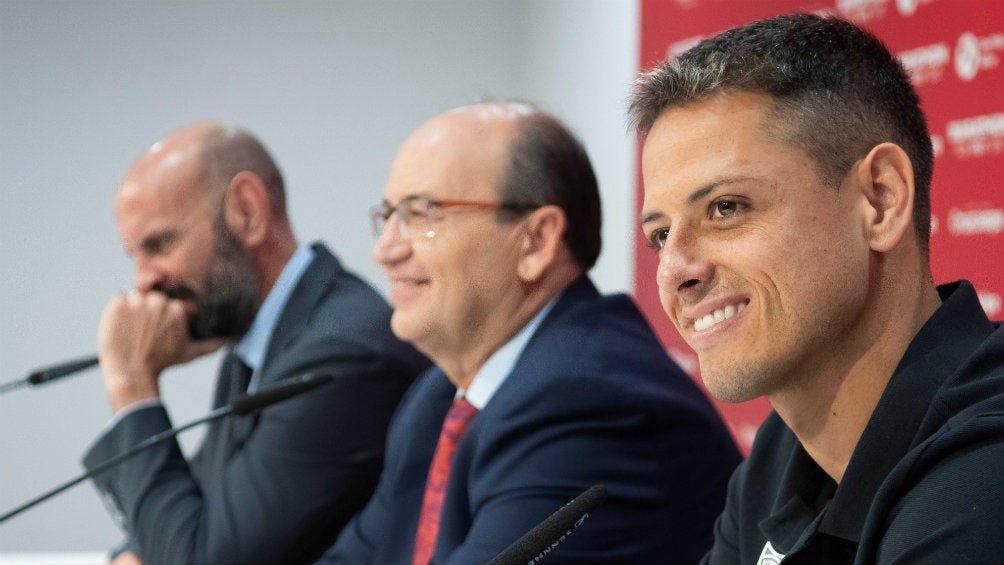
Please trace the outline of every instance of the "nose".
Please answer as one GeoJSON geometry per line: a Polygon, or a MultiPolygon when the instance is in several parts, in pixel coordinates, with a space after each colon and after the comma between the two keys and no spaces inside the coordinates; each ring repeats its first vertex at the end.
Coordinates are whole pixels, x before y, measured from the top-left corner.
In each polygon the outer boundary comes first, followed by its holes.
{"type": "Polygon", "coordinates": [[[387,267],[407,259],[411,253],[411,243],[402,236],[400,226],[396,223],[400,221],[397,214],[392,214],[383,225],[383,230],[375,242],[372,253],[374,260],[382,266],[387,267]]]}
{"type": "Polygon", "coordinates": [[[139,255],[136,260],[135,289],[141,292],[147,292],[163,284],[167,278],[163,270],[157,268],[153,260],[139,255]]]}
{"type": "Polygon", "coordinates": [[[700,238],[684,230],[674,230],[667,237],[665,244],[659,251],[659,261],[656,278],[660,292],[666,295],[678,295],[685,300],[700,294],[710,285],[714,272],[713,264],[702,250],[700,238]]]}

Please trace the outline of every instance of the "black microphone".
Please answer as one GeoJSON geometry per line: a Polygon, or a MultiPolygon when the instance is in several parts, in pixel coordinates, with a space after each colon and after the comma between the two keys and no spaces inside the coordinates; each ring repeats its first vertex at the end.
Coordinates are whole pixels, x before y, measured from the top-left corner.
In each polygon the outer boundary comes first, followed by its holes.
{"type": "Polygon", "coordinates": [[[229,405],[233,414],[237,416],[243,416],[269,405],[306,392],[333,380],[332,376],[324,374],[306,374],[298,378],[283,379],[280,384],[268,387],[250,395],[242,395],[234,400],[229,405]]]}
{"type": "Polygon", "coordinates": [[[521,565],[538,563],[580,526],[593,510],[605,500],[607,490],[604,485],[594,485],[545,519],[489,561],[486,565],[521,565]]]}
{"type": "Polygon", "coordinates": [[[30,385],[37,385],[71,375],[98,364],[99,360],[97,356],[89,356],[75,359],[62,363],[38,369],[31,373],[24,379],[16,380],[0,385],[0,394],[23,386],[30,385]]]}
{"type": "Polygon", "coordinates": [[[239,416],[247,415],[265,407],[316,388],[333,380],[332,376],[324,374],[307,374],[297,378],[285,379],[279,384],[267,388],[255,394],[241,396],[229,404],[220,407],[212,411],[207,415],[183,426],[167,430],[149,437],[124,453],[105,461],[73,479],[15,508],[0,516],[0,523],[110,468],[150,447],[175,436],[181,432],[201,424],[210,422],[232,414],[239,416]]]}

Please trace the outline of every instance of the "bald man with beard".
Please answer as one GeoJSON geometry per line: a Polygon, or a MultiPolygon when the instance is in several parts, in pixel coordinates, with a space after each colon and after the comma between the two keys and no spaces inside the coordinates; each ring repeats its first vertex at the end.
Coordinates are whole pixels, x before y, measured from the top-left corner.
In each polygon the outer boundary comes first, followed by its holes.
{"type": "Polygon", "coordinates": [[[247,132],[213,123],[187,125],[154,145],[129,170],[115,198],[114,214],[124,248],[135,263],[135,290],[112,298],[103,314],[98,334],[99,356],[114,419],[83,460],[89,469],[172,427],[172,422],[160,399],[159,381],[163,370],[226,347],[213,405],[222,406],[238,396],[308,374],[329,374],[335,380],[304,396],[272,406],[253,416],[213,422],[197,455],[187,461],[175,440],[163,442],[95,477],[94,481],[115,519],[127,534],[127,543],[114,557],[114,563],[183,564],[206,563],[302,563],[314,560],[370,495],[382,467],[384,436],[392,413],[405,389],[429,362],[390,333],[390,307],[369,285],[343,268],[324,244],[299,245],[287,215],[282,174],[262,144],[247,132]]]}

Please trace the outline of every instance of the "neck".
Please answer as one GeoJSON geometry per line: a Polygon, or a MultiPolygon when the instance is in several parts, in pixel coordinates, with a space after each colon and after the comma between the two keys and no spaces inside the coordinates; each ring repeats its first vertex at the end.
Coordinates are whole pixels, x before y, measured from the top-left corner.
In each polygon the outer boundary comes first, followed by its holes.
{"type": "Polygon", "coordinates": [[[510,309],[497,308],[496,313],[480,327],[475,335],[464,336],[463,343],[451,351],[425,352],[444,372],[454,385],[461,389],[469,388],[475,377],[490,357],[520,332],[546,304],[546,299],[523,302],[510,309]]]}
{"type": "Polygon", "coordinates": [[[535,283],[518,285],[513,289],[509,297],[504,297],[502,303],[493,308],[492,314],[486,317],[475,336],[465,336],[453,349],[441,348],[436,351],[422,351],[441,368],[454,385],[462,389],[468,389],[475,377],[490,357],[512,339],[553,299],[558,296],[579,274],[564,273],[560,276],[551,273],[535,283]]]}
{"type": "Polygon", "coordinates": [[[260,247],[254,250],[254,261],[261,283],[260,287],[259,306],[263,303],[284,269],[296,251],[298,244],[291,231],[281,233],[277,233],[266,239],[260,247]]]}
{"type": "Polygon", "coordinates": [[[808,453],[824,471],[838,483],[842,480],[850,459],[893,373],[912,339],[941,303],[936,290],[928,279],[909,291],[890,285],[867,302],[866,310],[873,313],[846,340],[827,352],[827,359],[816,359],[804,364],[812,372],[790,380],[793,384],[768,397],[780,416],[793,431],[808,453]]]}

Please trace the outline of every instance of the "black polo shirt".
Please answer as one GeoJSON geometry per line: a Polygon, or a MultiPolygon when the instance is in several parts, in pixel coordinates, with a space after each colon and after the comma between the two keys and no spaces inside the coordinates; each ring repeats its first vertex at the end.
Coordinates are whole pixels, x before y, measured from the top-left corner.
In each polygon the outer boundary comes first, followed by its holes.
{"type": "Polygon", "coordinates": [[[943,304],[915,336],[885,390],[854,451],[839,487],[807,454],[791,430],[772,412],[759,431],[750,456],[735,472],[730,482],[727,507],[716,523],[714,547],[701,563],[712,565],[772,565],[783,561],[784,565],[970,563],[1004,565],[1004,327],[986,318],[971,283],[961,281],[938,288],[943,304]]]}

